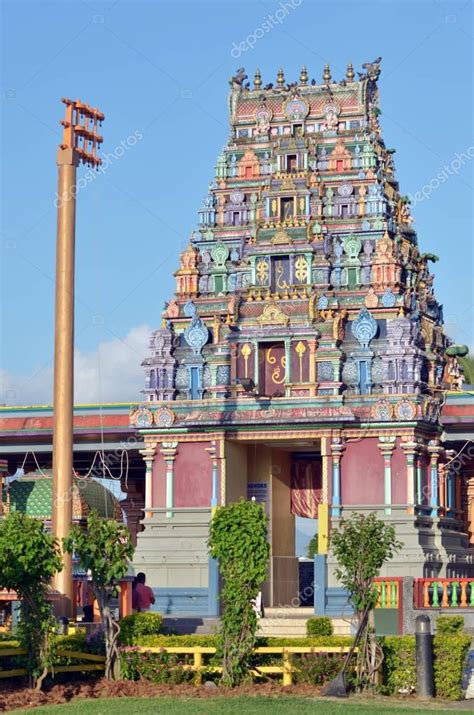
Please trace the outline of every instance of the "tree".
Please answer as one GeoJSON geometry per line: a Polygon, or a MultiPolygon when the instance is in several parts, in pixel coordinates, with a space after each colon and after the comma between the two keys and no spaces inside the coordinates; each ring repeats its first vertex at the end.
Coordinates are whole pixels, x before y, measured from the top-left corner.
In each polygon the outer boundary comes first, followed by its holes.
{"type": "Polygon", "coordinates": [[[347,519],[341,519],[338,527],[331,536],[330,544],[338,565],[335,571],[335,576],[350,595],[350,600],[355,610],[358,626],[357,680],[361,690],[374,684],[375,673],[380,664],[377,660],[381,652],[377,645],[373,636],[373,630],[370,626],[371,617],[378,600],[378,591],[372,580],[379,575],[381,567],[399,551],[403,544],[397,540],[394,528],[380,520],[373,513],[366,516],[361,513],[354,513],[347,519]]]}
{"type": "Polygon", "coordinates": [[[251,657],[256,641],[258,619],[255,607],[255,600],[267,575],[268,561],[270,552],[267,536],[267,517],[262,506],[254,501],[241,501],[217,509],[210,526],[209,548],[211,556],[219,561],[220,572],[224,581],[222,592],[223,610],[218,637],[218,651],[222,658],[222,683],[229,686],[236,686],[248,677],[251,657]]]}
{"type": "Polygon", "coordinates": [[[459,357],[458,360],[462,368],[465,383],[472,385],[474,384],[474,357],[469,354],[463,357],[459,357]]]}
{"type": "Polygon", "coordinates": [[[307,558],[310,559],[314,559],[314,556],[318,554],[318,534],[314,534],[311,538],[308,544],[307,549],[307,558]]]}
{"type": "Polygon", "coordinates": [[[50,634],[55,624],[50,603],[47,599],[48,587],[51,578],[63,567],[58,544],[54,538],[44,530],[44,523],[21,512],[13,512],[0,521],[0,588],[15,591],[20,601],[20,618],[18,633],[21,644],[27,651],[27,667],[32,684],[39,690],[50,666],[50,634]]]}
{"type": "Polygon", "coordinates": [[[104,633],[106,654],[105,675],[110,680],[119,676],[118,636],[121,629],[112,616],[111,601],[115,594],[118,583],[126,575],[134,551],[129,532],[126,526],[112,519],[101,518],[94,510],[88,517],[86,530],[77,525],[73,527],[69,536],[64,541],[65,550],[76,555],[82,568],[91,575],[94,596],[98,603],[104,633]]]}

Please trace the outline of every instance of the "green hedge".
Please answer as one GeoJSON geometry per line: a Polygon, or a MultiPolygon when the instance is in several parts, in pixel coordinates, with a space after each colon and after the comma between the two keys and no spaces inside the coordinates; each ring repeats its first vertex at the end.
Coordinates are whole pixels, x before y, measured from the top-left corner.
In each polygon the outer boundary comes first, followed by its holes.
{"type": "Polygon", "coordinates": [[[161,614],[152,612],[141,612],[124,617],[120,622],[120,627],[119,642],[125,645],[135,645],[141,637],[148,636],[155,636],[160,634],[163,622],[163,618],[161,614]]]}
{"type": "Polygon", "coordinates": [[[333,627],[331,619],[328,617],[314,617],[307,620],[306,627],[308,636],[333,636],[333,627]]]}
{"type": "Polygon", "coordinates": [[[381,689],[384,694],[390,695],[404,693],[409,694],[415,690],[416,686],[416,668],[415,645],[415,637],[408,635],[406,636],[388,636],[381,639],[383,646],[384,655],[383,670],[383,685],[381,689]]]}
{"type": "Polygon", "coordinates": [[[444,699],[453,700],[457,700],[462,698],[462,691],[461,686],[462,678],[466,657],[470,647],[471,640],[470,636],[460,634],[456,635],[443,635],[435,635],[433,639],[434,661],[434,675],[436,696],[444,699]]]}
{"type": "MultiPolygon", "coordinates": [[[[433,641],[434,667],[434,682],[436,696],[443,699],[456,700],[462,697],[461,684],[466,657],[470,647],[471,637],[464,635],[447,635],[443,634],[434,636],[433,641]]],[[[413,692],[416,688],[415,636],[392,636],[383,638],[384,661],[383,668],[383,682],[382,691],[388,695],[413,692]]]]}
{"type": "MultiPolygon", "coordinates": [[[[196,646],[209,647],[216,647],[217,639],[215,635],[171,635],[162,634],[158,635],[145,635],[135,639],[131,645],[153,647],[192,647],[196,646]]],[[[299,646],[304,647],[308,646],[347,647],[351,645],[353,641],[352,637],[346,636],[306,636],[308,637],[289,638],[267,637],[259,637],[257,640],[257,646],[274,646],[272,647],[299,646]]]]}
{"type": "Polygon", "coordinates": [[[462,634],[464,630],[464,616],[439,616],[436,621],[436,627],[437,635],[445,634],[444,635],[462,634]]]}

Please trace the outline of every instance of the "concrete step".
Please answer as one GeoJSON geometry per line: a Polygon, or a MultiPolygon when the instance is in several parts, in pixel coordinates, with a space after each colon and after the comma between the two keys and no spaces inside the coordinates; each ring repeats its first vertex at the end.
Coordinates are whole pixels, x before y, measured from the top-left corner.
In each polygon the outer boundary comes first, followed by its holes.
{"type": "MultiPolygon", "coordinates": [[[[307,633],[306,623],[309,617],[313,615],[312,609],[308,609],[310,614],[293,613],[288,617],[284,611],[280,617],[275,611],[277,610],[282,612],[282,609],[265,609],[265,618],[261,619],[259,623],[259,634],[271,637],[305,637],[307,633]]],[[[350,636],[355,632],[349,620],[339,618],[337,619],[332,619],[333,631],[334,635],[339,636],[350,636]]],[[[294,609],[299,611],[300,609],[294,609]]]]}
{"type": "MultiPolygon", "coordinates": [[[[303,637],[307,635],[306,625],[307,619],[315,616],[312,608],[265,608],[265,617],[259,620],[259,634],[268,637],[303,637]]],[[[183,635],[196,634],[208,635],[216,633],[219,623],[219,618],[184,616],[165,616],[163,622],[163,632],[183,635]]],[[[335,618],[332,621],[334,635],[348,636],[354,633],[350,620],[335,618]]]]}
{"type": "Polygon", "coordinates": [[[164,633],[172,633],[180,635],[187,635],[194,634],[207,635],[214,634],[219,624],[219,618],[193,617],[186,616],[178,617],[164,617],[162,629],[164,633]]]}
{"type": "Polygon", "coordinates": [[[314,616],[314,609],[310,607],[265,607],[265,618],[294,618],[306,620],[314,616]]]}

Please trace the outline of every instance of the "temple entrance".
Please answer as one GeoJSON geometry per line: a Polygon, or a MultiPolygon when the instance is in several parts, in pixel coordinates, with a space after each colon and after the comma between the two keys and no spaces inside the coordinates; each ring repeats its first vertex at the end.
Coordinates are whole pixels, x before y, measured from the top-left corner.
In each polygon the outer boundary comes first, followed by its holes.
{"type": "Polygon", "coordinates": [[[226,503],[237,501],[241,498],[252,499],[263,504],[269,519],[269,537],[271,548],[268,578],[263,589],[264,604],[270,607],[283,606],[296,608],[311,601],[311,566],[302,567],[308,571],[305,577],[305,597],[301,599],[300,559],[301,541],[316,525],[318,506],[321,499],[322,479],[320,448],[319,440],[296,439],[284,441],[256,442],[226,441],[226,503]]]}

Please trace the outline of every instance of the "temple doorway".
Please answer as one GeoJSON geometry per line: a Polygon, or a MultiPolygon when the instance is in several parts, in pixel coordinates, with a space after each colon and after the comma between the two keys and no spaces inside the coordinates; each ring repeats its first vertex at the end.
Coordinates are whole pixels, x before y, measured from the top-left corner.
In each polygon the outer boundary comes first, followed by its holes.
{"type": "MultiPolygon", "coordinates": [[[[306,588],[305,598],[301,599],[300,566],[300,550],[306,534],[316,533],[316,522],[318,505],[321,499],[321,461],[319,440],[294,439],[290,441],[258,442],[226,441],[226,504],[243,498],[253,499],[263,504],[269,519],[269,537],[271,548],[268,577],[263,589],[264,604],[271,607],[298,607],[309,603],[312,593],[306,588]]],[[[311,566],[303,566],[307,573],[305,577],[305,587],[311,583],[311,566]]]]}

